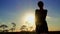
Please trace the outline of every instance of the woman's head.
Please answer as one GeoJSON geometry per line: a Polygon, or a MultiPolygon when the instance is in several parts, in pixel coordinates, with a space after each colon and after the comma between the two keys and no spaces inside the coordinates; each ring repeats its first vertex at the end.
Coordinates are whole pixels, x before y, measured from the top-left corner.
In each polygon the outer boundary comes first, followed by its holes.
{"type": "Polygon", "coordinates": [[[39,8],[43,8],[44,4],[42,1],[39,1],[38,4],[39,8]]]}

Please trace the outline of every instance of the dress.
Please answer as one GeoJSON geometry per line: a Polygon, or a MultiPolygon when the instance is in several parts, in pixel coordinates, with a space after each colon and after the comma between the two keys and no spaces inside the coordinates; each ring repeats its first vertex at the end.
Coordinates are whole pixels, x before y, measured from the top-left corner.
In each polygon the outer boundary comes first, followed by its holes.
{"type": "Polygon", "coordinates": [[[36,32],[39,33],[43,33],[43,32],[47,33],[48,31],[47,22],[46,22],[47,10],[36,10],[35,14],[35,18],[36,22],[35,21],[36,25],[36,32]]]}

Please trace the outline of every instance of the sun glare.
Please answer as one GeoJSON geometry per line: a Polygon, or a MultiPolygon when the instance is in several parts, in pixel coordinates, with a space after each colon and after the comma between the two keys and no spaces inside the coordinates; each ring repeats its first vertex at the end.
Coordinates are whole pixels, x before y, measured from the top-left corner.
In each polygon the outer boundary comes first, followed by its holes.
{"type": "Polygon", "coordinates": [[[34,25],[35,21],[35,19],[34,15],[30,14],[26,16],[26,20],[28,23],[29,25],[30,23],[30,26],[34,25]]]}
{"type": "Polygon", "coordinates": [[[34,16],[30,15],[28,16],[27,17],[27,21],[32,23],[33,21],[34,23],[34,16]]]}
{"type": "Polygon", "coordinates": [[[33,14],[27,14],[25,20],[28,28],[31,29],[28,27],[32,27],[32,30],[35,30],[35,15],[33,14]]]}

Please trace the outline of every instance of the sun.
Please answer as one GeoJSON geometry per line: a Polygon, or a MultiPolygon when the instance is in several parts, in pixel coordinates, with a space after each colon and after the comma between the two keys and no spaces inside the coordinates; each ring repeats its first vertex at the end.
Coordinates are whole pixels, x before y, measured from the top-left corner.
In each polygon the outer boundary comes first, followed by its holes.
{"type": "Polygon", "coordinates": [[[27,21],[32,23],[33,21],[34,23],[34,16],[30,15],[28,16],[27,17],[27,21]]]}
{"type": "Polygon", "coordinates": [[[25,20],[26,23],[25,23],[27,26],[29,30],[30,31],[35,30],[35,15],[33,14],[27,14],[25,20]],[[32,27],[31,29],[29,28],[32,27]]]}
{"type": "Polygon", "coordinates": [[[33,26],[35,23],[35,16],[32,14],[28,14],[29,15],[26,15],[25,21],[26,21],[28,25],[29,23],[29,26],[33,26]]]}

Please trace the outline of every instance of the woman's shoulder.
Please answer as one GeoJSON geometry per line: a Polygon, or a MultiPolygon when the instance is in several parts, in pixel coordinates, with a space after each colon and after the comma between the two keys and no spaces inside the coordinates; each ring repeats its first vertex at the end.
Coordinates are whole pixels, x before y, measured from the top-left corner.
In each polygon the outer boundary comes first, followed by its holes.
{"type": "Polygon", "coordinates": [[[47,9],[44,9],[44,11],[47,11],[47,9]]]}
{"type": "Polygon", "coordinates": [[[47,9],[44,9],[44,13],[47,13],[48,12],[47,9]]]}
{"type": "Polygon", "coordinates": [[[37,11],[41,11],[38,9],[34,10],[37,11]]]}
{"type": "MultiPolygon", "coordinates": [[[[34,11],[38,12],[41,10],[37,9],[34,11]]],[[[47,9],[43,9],[43,11],[47,12],[47,9]]]]}

